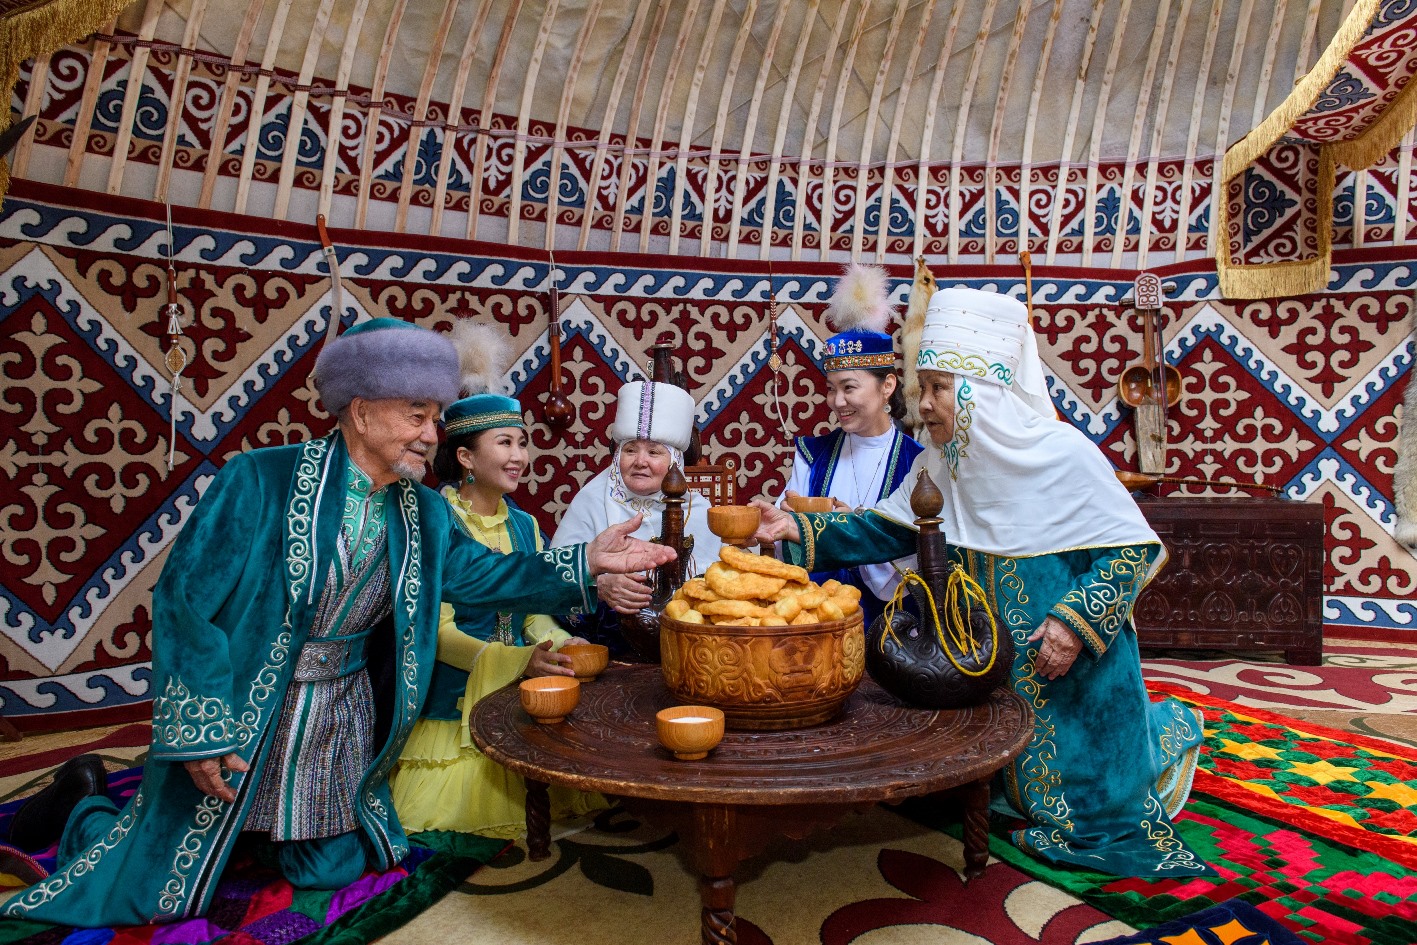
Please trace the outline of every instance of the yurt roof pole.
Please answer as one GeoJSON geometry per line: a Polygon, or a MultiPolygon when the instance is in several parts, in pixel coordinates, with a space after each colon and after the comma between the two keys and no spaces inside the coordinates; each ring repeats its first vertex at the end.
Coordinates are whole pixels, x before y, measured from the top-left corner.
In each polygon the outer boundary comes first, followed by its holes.
{"type": "MultiPolygon", "coordinates": [[[[265,5],[265,0],[250,0],[231,55],[231,67],[227,72],[215,116],[211,140],[207,153],[200,193],[197,206],[203,209],[210,208],[218,174],[225,159],[226,141],[234,108],[244,72],[243,68],[254,31],[265,5]]],[[[101,74],[103,68],[97,67],[101,74]]]]}
{"type": "MultiPolygon", "coordinates": [[[[1140,88],[1123,173],[1117,226],[1112,241],[1111,269],[1121,268],[1133,204],[1131,197],[1151,102],[1151,93],[1165,35],[1170,31],[1166,30],[1171,0],[1159,0],[1152,28],[1152,39],[1140,88]]],[[[1138,248],[1145,244],[1149,230],[1144,219],[1139,229],[1138,248]]],[[[1177,31],[1181,30],[1181,24],[1177,24],[1177,31]]]]}
{"type": "MultiPolygon", "coordinates": [[[[885,158],[880,199],[880,219],[886,222],[889,218],[894,187],[895,167],[905,117],[912,104],[910,98],[920,56],[926,42],[929,28],[937,5],[936,0],[927,0],[918,23],[914,42],[896,94],[896,103],[885,158]]],[[[883,263],[890,240],[888,230],[883,221],[883,233],[877,242],[875,258],[877,263],[883,263]]]]}
{"type": "MultiPolygon", "coordinates": [[[[629,201],[629,193],[632,168],[632,149],[638,150],[638,131],[649,79],[652,72],[653,51],[658,48],[659,40],[672,8],[676,0],[658,0],[659,4],[648,41],[643,48],[648,51],[645,58],[640,64],[639,76],[633,97],[625,135],[625,151],[622,158],[619,180],[615,191],[616,197],[612,228],[612,251],[619,252],[625,230],[625,216],[629,201]]],[[[631,55],[631,49],[627,46],[626,56],[631,55]]]]}
{"type": "MultiPolygon", "coordinates": [[[[765,205],[760,237],[759,256],[760,260],[770,260],[776,215],[777,191],[783,164],[782,156],[792,113],[790,105],[794,100],[813,27],[818,19],[817,12],[820,0],[810,0],[803,15],[802,26],[796,45],[792,63],[787,75],[783,99],[784,104],[780,109],[771,152],[765,197],[765,205]]],[[[738,221],[734,220],[734,230],[736,234],[738,221]]],[[[791,4],[781,4],[785,8],[791,4]]]]}
{"type": "Polygon", "coordinates": [[[481,0],[471,26],[466,34],[458,63],[444,127],[444,137],[436,180],[429,233],[436,236],[441,235],[442,218],[446,207],[448,185],[457,136],[463,133],[464,102],[467,85],[474,62],[477,43],[481,36],[492,7],[492,0],[481,0]]]}
{"type": "MultiPolygon", "coordinates": [[[[748,0],[742,17],[725,78],[720,87],[719,101],[708,158],[708,171],[705,182],[704,219],[700,235],[699,256],[708,256],[715,233],[714,220],[717,200],[718,166],[738,72],[756,14],[758,0],[748,0]]],[[[757,97],[760,90],[755,86],[754,97],[750,104],[750,116],[742,131],[745,155],[753,134],[759,102],[757,97]]],[[[733,222],[741,213],[740,192],[735,188],[732,192],[733,202],[729,209],[727,226],[719,238],[726,239],[733,222]]],[[[763,61],[770,61],[777,33],[774,29],[773,38],[763,56],[763,61]]],[[[783,10],[779,9],[776,24],[781,22],[783,10]]],[[[761,78],[762,66],[758,71],[761,78]]]]}
{"type": "Polygon", "coordinates": [[[918,257],[922,254],[927,231],[926,214],[926,203],[928,195],[935,189],[929,166],[937,108],[963,9],[969,4],[957,2],[953,5],[944,40],[940,46],[940,55],[936,62],[921,133],[916,185],[915,228],[912,256],[918,257]]]}
{"type": "Polygon", "coordinates": [[[984,7],[972,47],[970,63],[958,105],[950,166],[949,215],[952,224],[949,228],[948,257],[951,263],[958,262],[960,233],[963,228],[956,224],[960,217],[961,196],[960,189],[965,144],[968,134],[968,121],[992,25],[992,19],[998,0],[991,0],[984,7]]]}
{"type": "MultiPolygon", "coordinates": [[[[817,125],[829,75],[830,57],[824,57],[818,77],[806,123],[803,127],[803,136],[796,181],[796,208],[791,245],[791,257],[794,261],[800,259],[808,201],[807,196],[811,157],[817,132],[817,125]]],[[[833,50],[837,48],[846,20],[849,2],[842,2],[838,8],[826,49],[833,50]]],[[[822,233],[823,239],[827,239],[827,234],[822,233]]]]}
{"type": "MultiPolygon", "coordinates": [[[[1209,93],[1208,80],[1217,39],[1220,33],[1220,19],[1225,0],[1213,0],[1205,37],[1205,43],[1199,67],[1195,70],[1196,84],[1193,97],[1186,153],[1180,193],[1180,207],[1176,223],[1176,242],[1175,263],[1184,262],[1191,212],[1191,187],[1193,164],[1196,158],[1200,121],[1209,93]]],[[[1210,217],[1213,227],[1218,214],[1212,213],[1210,217]]]]}
{"type": "Polygon", "coordinates": [[[516,21],[525,0],[514,0],[504,18],[492,64],[485,80],[484,93],[477,122],[477,135],[475,143],[472,176],[470,187],[466,239],[476,239],[481,210],[483,180],[488,150],[491,146],[491,123],[499,84],[516,21]]]}
{"type": "MultiPolygon", "coordinates": [[[[526,70],[517,118],[517,131],[513,151],[512,173],[507,242],[513,245],[518,244],[522,201],[522,189],[527,139],[529,133],[533,98],[537,87],[540,68],[549,38],[553,32],[556,14],[559,8],[559,0],[548,0],[541,19],[526,70]]],[[[557,183],[553,180],[551,186],[554,191],[557,183]]],[[[551,148],[555,150],[557,142],[553,142],[551,148]]]]}
{"type": "Polygon", "coordinates": [[[407,5],[407,0],[396,0],[387,23],[370,94],[370,103],[367,113],[361,158],[359,188],[355,218],[355,228],[365,229],[370,192],[372,186],[373,166],[377,156],[375,145],[379,138],[378,129],[383,109],[384,93],[393,52],[407,5]]]}
{"type": "Polygon", "coordinates": [[[1139,269],[1147,269],[1153,211],[1156,199],[1156,182],[1159,172],[1158,157],[1166,128],[1166,118],[1171,102],[1177,71],[1180,66],[1182,46],[1186,34],[1182,25],[1187,22],[1193,0],[1182,0],[1177,20],[1178,27],[1172,33],[1153,126],[1153,130],[1140,223],[1141,239],[1139,244],[1136,264],[1139,269]]]}
{"type": "Polygon", "coordinates": [[[249,105],[248,128],[253,132],[246,135],[233,212],[240,214],[245,214],[260,136],[257,130],[263,122],[271,74],[279,48],[292,0],[279,0],[274,14],[253,93],[249,105]]]}
{"type": "MultiPolygon", "coordinates": [[[[624,43],[602,120],[598,139],[600,146],[596,148],[587,185],[587,205],[582,217],[577,246],[577,251],[584,251],[588,248],[590,232],[597,216],[596,206],[601,187],[601,178],[606,166],[606,158],[626,80],[640,48],[640,39],[652,0],[638,0],[634,17],[624,43]]],[[[628,151],[633,145],[633,128],[629,128],[626,134],[622,151],[622,162],[627,168],[629,163],[628,151]]]]}
{"type": "MultiPolygon", "coordinates": [[[[545,247],[549,251],[554,250],[558,225],[560,189],[559,183],[565,148],[569,146],[566,141],[571,106],[574,100],[580,72],[601,7],[601,0],[591,0],[587,8],[579,31],[563,88],[551,148],[551,161],[547,200],[545,247]]],[[[595,191],[588,181],[584,213],[588,215],[593,212],[595,191]]],[[[597,154],[605,147],[606,139],[602,137],[596,147],[597,154]]]]}
{"type": "MultiPolygon", "coordinates": [[[[712,5],[707,26],[703,32],[703,37],[680,127],[679,140],[675,161],[675,178],[669,234],[669,253],[676,256],[679,252],[680,232],[686,184],[688,156],[693,147],[694,131],[704,81],[710,66],[726,4],[723,0],[717,0],[712,5]]],[[[723,74],[723,84],[730,89],[736,77],[738,60],[735,54],[730,59],[723,74]]],[[[713,219],[713,200],[705,198],[703,213],[703,227],[711,230],[713,219]]],[[[707,160],[709,174],[705,186],[706,193],[712,194],[714,171],[714,149],[711,147],[707,160]]],[[[749,0],[750,12],[754,5],[753,0],[749,0]]]]}
{"type": "Polygon", "coordinates": [[[336,178],[337,159],[340,152],[346,96],[359,39],[362,33],[369,0],[356,0],[349,19],[335,83],[335,91],[330,106],[326,138],[327,142],[318,201],[318,212],[327,216],[330,212],[336,178]]]}
{"type": "Polygon", "coordinates": [[[1052,265],[1055,260],[1059,232],[1062,228],[1062,211],[1067,202],[1065,198],[1070,175],[1069,166],[1072,156],[1077,125],[1085,96],[1086,78],[1100,27],[1104,4],[1103,0],[1094,0],[1093,12],[1081,57],[1078,63],[1072,99],[1062,147],[1059,153],[1059,168],[1052,205],[1045,264],[1052,265]]]}
{"type": "MultiPolygon", "coordinates": [[[[997,165],[1009,97],[1028,14],[1028,0],[1019,0],[1000,81],[1000,88],[996,98],[987,154],[984,186],[986,222],[985,263],[994,264],[997,245],[1001,239],[998,229],[995,194],[998,188],[999,171],[997,165]]],[[[1027,205],[1020,204],[1017,240],[1019,250],[1025,250],[1027,205]]]]}
{"type": "MultiPolygon", "coordinates": [[[[459,6],[459,0],[445,0],[439,23],[431,43],[413,111],[413,120],[410,124],[395,217],[395,232],[404,232],[407,227],[407,218],[414,186],[414,174],[424,135],[436,135],[438,131],[425,125],[434,83],[439,70],[447,38],[450,34],[454,16],[459,6]]],[[[445,132],[442,151],[452,150],[451,134],[445,132]]]]}
{"type": "Polygon", "coordinates": [[[828,260],[833,247],[836,223],[833,218],[834,204],[834,175],[841,123],[845,120],[845,104],[846,94],[855,73],[855,61],[865,32],[870,0],[861,0],[857,17],[845,52],[839,54],[840,68],[828,130],[827,144],[822,165],[822,203],[819,232],[819,258],[828,260]]]}
{"type": "MultiPolygon", "coordinates": [[[[885,48],[876,72],[866,116],[860,152],[857,163],[857,176],[851,252],[852,261],[858,260],[863,247],[868,187],[870,180],[869,168],[872,162],[872,148],[886,82],[893,61],[896,46],[907,7],[905,3],[898,3],[888,28],[885,48]]],[[[877,242],[884,243],[889,237],[889,204],[888,199],[878,227],[877,242]]],[[[921,38],[917,34],[917,45],[921,38]]]]}

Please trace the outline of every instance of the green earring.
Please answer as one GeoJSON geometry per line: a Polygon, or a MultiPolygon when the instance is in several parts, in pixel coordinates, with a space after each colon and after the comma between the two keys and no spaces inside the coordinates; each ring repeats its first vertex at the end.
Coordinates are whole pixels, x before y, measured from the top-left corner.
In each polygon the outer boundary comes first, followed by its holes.
{"type": "Polygon", "coordinates": [[[470,471],[463,481],[467,484],[474,484],[476,480],[474,475],[470,471]]]}

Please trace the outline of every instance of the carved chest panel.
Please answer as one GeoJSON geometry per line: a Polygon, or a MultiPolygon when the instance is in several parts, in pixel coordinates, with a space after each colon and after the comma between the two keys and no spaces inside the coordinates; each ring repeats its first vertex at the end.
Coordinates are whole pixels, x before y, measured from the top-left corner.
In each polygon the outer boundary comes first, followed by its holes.
{"type": "Polygon", "coordinates": [[[1322,607],[1325,524],[1322,505],[1266,498],[1142,498],[1138,506],[1169,549],[1170,561],[1139,598],[1134,614],[1141,646],[1177,648],[1283,650],[1288,662],[1317,666],[1322,653],[1322,607]]]}

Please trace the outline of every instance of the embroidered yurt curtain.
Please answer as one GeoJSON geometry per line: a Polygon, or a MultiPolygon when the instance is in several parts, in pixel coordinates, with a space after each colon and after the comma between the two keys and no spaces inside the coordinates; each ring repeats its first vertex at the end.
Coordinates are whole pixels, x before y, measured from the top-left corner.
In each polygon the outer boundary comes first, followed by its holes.
{"type": "Polygon", "coordinates": [[[1335,165],[1361,170],[1379,161],[1396,146],[1417,117],[1417,84],[1409,81],[1417,70],[1417,0],[1359,0],[1316,66],[1296,86],[1288,98],[1253,131],[1226,151],[1222,172],[1222,199],[1217,201],[1219,243],[1217,261],[1222,293],[1227,297],[1252,298],[1298,295],[1321,290],[1329,275],[1335,165]]]}
{"type": "MultiPolygon", "coordinates": [[[[115,17],[135,0],[0,0],[0,93],[7,104],[10,100],[23,62],[38,55],[50,53],[98,30],[115,17]]],[[[9,162],[0,157],[0,204],[9,189],[9,162]]],[[[0,109],[0,133],[9,128],[12,122],[10,108],[0,109]]]]}

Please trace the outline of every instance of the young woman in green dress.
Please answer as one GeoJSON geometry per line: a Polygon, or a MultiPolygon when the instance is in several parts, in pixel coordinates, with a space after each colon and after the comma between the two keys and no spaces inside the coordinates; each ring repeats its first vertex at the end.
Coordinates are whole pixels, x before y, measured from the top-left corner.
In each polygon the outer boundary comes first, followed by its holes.
{"type": "MultiPolygon", "coordinates": [[[[479,612],[443,604],[438,637],[437,661],[424,710],[409,738],[390,786],[398,815],[406,831],[447,830],[510,838],[525,834],[524,780],[483,755],[471,742],[467,718],[478,700],[522,676],[573,675],[569,657],[556,651],[567,642],[579,642],[545,614],[479,612]]],[[[533,517],[506,501],[528,468],[527,434],[519,402],[508,397],[484,392],[455,402],[444,413],[446,439],[433,465],[456,521],[477,541],[498,553],[543,549],[543,538],[533,517]]],[[[553,819],[582,815],[607,806],[600,796],[552,787],[551,794],[553,819]]]]}

